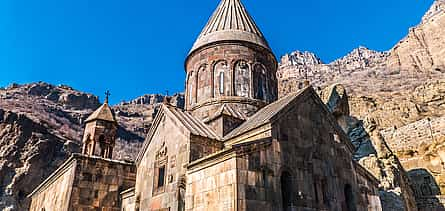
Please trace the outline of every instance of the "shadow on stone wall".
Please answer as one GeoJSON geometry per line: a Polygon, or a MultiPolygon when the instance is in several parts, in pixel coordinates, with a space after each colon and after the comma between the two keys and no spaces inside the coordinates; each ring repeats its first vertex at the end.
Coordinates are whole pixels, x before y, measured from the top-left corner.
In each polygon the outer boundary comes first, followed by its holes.
{"type": "Polygon", "coordinates": [[[440,188],[437,182],[433,176],[428,170],[421,168],[415,169],[408,171],[408,176],[410,177],[412,189],[413,189],[417,204],[419,210],[445,210],[444,203],[445,205],[445,197],[441,195],[440,188]]]}

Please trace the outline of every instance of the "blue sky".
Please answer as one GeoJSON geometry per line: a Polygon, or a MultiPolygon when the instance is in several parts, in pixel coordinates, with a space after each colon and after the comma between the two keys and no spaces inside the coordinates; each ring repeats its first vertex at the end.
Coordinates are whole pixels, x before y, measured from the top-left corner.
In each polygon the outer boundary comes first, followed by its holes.
{"type": "MultiPolygon", "coordinates": [[[[220,0],[37,0],[0,0],[0,88],[13,82],[22,83],[44,81],[55,84],[67,84],[77,89],[101,96],[108,88],[112,93],[111,102],[115,103],[149,93],[179,92],[183,90],[184,73],[183,62],[190,48],[220,0]]],[[[419,23],[422,16],[432,4],[433,0],[299,0],[242,0],[267,38],[277,58],[294,50],[305,50],[315,52],[323,61],[328,62],[344,55],[360,45],[377,50],[388,50],[407,34],[409,28],[419,23]]]]}

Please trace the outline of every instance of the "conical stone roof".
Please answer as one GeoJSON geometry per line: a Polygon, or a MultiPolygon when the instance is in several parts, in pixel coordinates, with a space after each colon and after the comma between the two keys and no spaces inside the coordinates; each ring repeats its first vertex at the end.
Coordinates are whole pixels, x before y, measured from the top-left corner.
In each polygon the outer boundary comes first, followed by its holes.
{"type": "Polygon", "coordinates": [[[265,38],[243,5],[239,0],[222,0],[198,38],[191,49],[190,54],[199,48],[215,42],[226,41],[244,41],[259,45],[271,51],[271,50],[265,38]]]}
{"type": "Polygon", "coordinates": [[[86,121],[86,122],[90,122],[96,120],[102,120],[112,122],[117,122],[112,111],[107,102],[106,102],[89,116],[86,121]]]}

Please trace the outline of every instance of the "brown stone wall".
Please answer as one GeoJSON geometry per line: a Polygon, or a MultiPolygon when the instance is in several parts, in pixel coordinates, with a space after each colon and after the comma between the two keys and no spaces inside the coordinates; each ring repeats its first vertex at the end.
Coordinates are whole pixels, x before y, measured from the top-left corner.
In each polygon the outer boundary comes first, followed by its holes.
{"type": "Polygon", "coordinates": [[[73,154],[73,156],[67,161],[52,175],[40,186],[36,190],[32,197],[32,201],[30,210],[40,211],[45,210],[107,210],[111,211],[116,210],[120,210],[120,192],[134,186],[136,174],[136,169],[133,164],[94,157],[90,157],[80,154],[73,154]]]}
{"type": "Polygon", "coordinates": [[[272,53],[258,46],[246,43],[226,43],[222,44],[216,44],[193,53],[188,59],[186,63],[187,74],[186,87],[186,108],[190,110],[197,106],[202,104],[211,99],[217,99],[224,96],[236,96],[251,99],[255,99],[266,102],[271,102],[277,99],[277,82],[276,75],[277,63],[272,53]]]}
{"type": "Polygon", "coordinates": [[[165,115],[159,123],[156,131],[152,138],[150,143],[141,160],[138,164],[137,176],[137,180],[135,188],[136,202],[136,207],[140,210],[154,210],[165,209],[178,210],[178,207],[181,200],[178,194],[180,190],[180,184],[183,179],[186,172],[185,166],[188,162],[190,157],[189,148],[190,148],[189,135],[183,127],[179,125],[172,119],[169,116],[165,115]],[[167,164],[165,170],[165,185],[163,191],[154,191],[155,177],[155,165],[157,162],[156,156],[163,152],[167,164]]]}
{"type": "Polygon", "coordinates": [[[63,211],[67,211],[69,207],[70,196],[72,191],[72,186],[74,179],[76,167],[76,162],[72,160],[72,162],[66,163],[66,166],[62,166],[59,170],[46,181],[42,185],[41,189],[34,193],[31,200],[30,211],[55,210],[63,211]]]}
{"type": "Polygon", "coordinates": [[[348,140],[329,113],[316,104],[313,96],[308,96],[286,112],[280,115],[281,117],[272,127],[272,136],[264,141],[252,144],[248,147],[243,147],[241,143],[237,162],[238,176],[238,203],[240,208],[245,206],[245,210],[282,210],[285,205],[290,209],[323,210],[347,210],[348,201],[358,210],[381,210],[380,201],[378,197],[376,180],[361,168],[357,171],[357,167],[352,160],[352,150],[347,146],[348,140]]]}
{"type": "Polygon", "coordinates": [[[77,162],[76,171],[71,198],[70,207],[75,210],[95,210],[99,209],[104,210],[120,210],[120,192],[134,186],[136,174],[136,169],[133,164],[116,161],[94,157],[86,157],[80,154],[77,158],[77,162]]]}
{"type": "Polygon", "coordinates": [[[302,208],[306,207],[315,209],[346,210],[348,202],[347,196],[348,188],[353,196],[350,203],[354,204],[357,210],[366,210],[366,204],[362,204],[358,197],[360,194],[360,188],[357,179],[357,173],[352,162],[352,151],[346,144],[350,141],[341,130],[331,115],[318,104],[314,102],[316,97],[307,95],[306,99],[302,99],[300,104],[287,112],[273,127],[273,148],[272,160],[280,160],[270,168],[279,175],[284,171],[290,174],[293,187],[290,191],[294,197],[290,203],[292,207],[302,208]]]}
{"type": "Polygon", "coordinates": [[[222,142],[217,141],[202,137],[198,136],[191,136],[190,141],[190,161],[193,161],[203,157],[214,153],[222,149],[223,145],[222,142]]]}
{"type": "Polygon", "coordinates": [[[352,160],[352,148],[348,139],[329,112],[321,107],[315,96],[307,95],[280,114],[277,121],[271,125],[266,125],[249,133],[245,134],[235,141],[226,141],[226,150],[219,154],[196,161],[189,166],[187,185],[186,204],[187,210],[201,210],[234,209],[230,206],[226,207],[221,201],[231,201],[236,199],[235,210],[281,210],[285,207],[295,210],[348,210],[348,206],[353,206],[352,210],[381,210],[377,186],[377,180],[368,172],[352,160]],[[237,188],[235,192],[221,190],[222,186],[227,184],[237,188]],[[235,177],[225,175],[235,168],[235,177]],[[258,135],[257,131],[263,131],[262,135],[258,135]],[[247,137],[262,137],[261,139],[247,137]]]}
{"type": "Polygon", "coordinates": [[[228,154],[222,154],[216,161],[206,164],[199,165],[187,172],[186,204],[185,211],[199,210],[217,210],[232,211],[239,210],[236,206],[237,181],[236,174],[236,159],[233,152],[228,154]]]}

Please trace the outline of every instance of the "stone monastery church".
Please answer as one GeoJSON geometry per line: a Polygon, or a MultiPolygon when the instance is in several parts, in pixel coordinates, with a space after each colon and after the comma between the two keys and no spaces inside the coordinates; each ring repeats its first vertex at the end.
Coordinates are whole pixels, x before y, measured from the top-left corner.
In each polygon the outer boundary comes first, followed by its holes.
{"type": "Polygon", "coordinates": [[[378,192],[378,182],[371,174],[352,159],[354,148],[335,116],[329,110],[311,86],[279,99],[276,74],[277,60],[262,33],[239,0],[222,0],[185,59],[186,79],[186,105],[184,110],[164,103],[161,107],[134,163],[113,160],[112,155],[118,123],[107,101],[86,120],[82,153],[73,155],[47,179],[30,194],[32,211],[96,210],[111,211],[136,211],[149,210],[153,211],[254,210],[281,210],[285,211],[310,210],[357,211],[368,210],[382,210],[378,192]]]}

